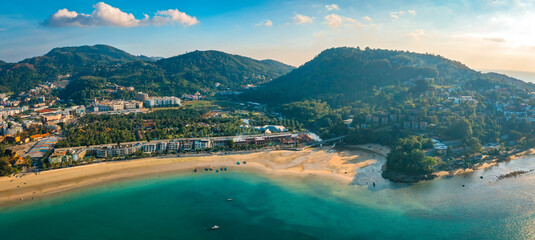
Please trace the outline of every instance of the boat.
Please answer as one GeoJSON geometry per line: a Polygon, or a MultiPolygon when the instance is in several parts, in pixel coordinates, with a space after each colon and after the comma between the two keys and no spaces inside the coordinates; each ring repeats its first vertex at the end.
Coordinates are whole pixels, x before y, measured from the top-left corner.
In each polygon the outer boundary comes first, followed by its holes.
{"type": "Polygon", "coordinates": [[[218,225],[213,225],[211,228],[211,230],[216,230],[220,228],[218,225]]]}
{"type": "Polygon", "coordinates": [[[233,201],[233,199],[232,198],[228,198],[227,201],[233,201]]]}

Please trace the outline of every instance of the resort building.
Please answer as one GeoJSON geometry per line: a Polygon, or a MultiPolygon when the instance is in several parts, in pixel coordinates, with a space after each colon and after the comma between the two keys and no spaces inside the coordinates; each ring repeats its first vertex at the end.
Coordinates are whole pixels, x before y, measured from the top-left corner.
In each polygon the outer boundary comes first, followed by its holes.
{"type": "Polygon", "coordinates": [[[161,107],[172,106],[176,106],[181,104],[181,100],[179,98],[175,97],[152,97],[144,101],[144,106],[147,107],[161,107]]]}
{"type": "Polygon", "coordinates": [[[136,152],[141,148],[141,143],[137,143],[135,144],[113,145],[111,145],[100,147],[95,148],[95,152],[97,157],[102,158],[111,157],[124,156],[135,153],[136,152]]]}
{"type": "Polygon", "coordinates": [[[142,145],[142,151],[146,153],[151,153],[156,151],[157,149],[157,144],[155,143],[146,143],[142,145]]]}
{"type": "Polygon", "coordinates": [[[208,148],[211,148],[211,143],[210,139],[200,139],[195,141],[194,146],[195,149],[200,149],[200,150],[208,148]]]}
{"type": "Polygon", "coordinates": [[[161,141],[163,142],[158,142],[156,145],[156,150],[159,152],[165,152],[167,149],[167,142],[161,141]]]}
{"type": "Polygon", "coordinates": [[[49,159],[49,163],[60,163],[67,160],[67,159],[71,156],[67,155],[68,151],[56,151],[50,155],[48,159],[49,159]]]}
{"type": "Polygon", "coordinates": [[[77,149],[72,151],[71,152],[70,150],[73,161],[79,161],[83,159],[86,155],[87,154],[87,150],[85,149],[77,149]]]}
{"type": "Polygon", "coordinates": [[[180,150],[180,143],[176,140],[171,140],[167,145],[167,150],[170,152],[176,152],[180,150]]]}
{"type": "MultiPolygon", "coordinates": [[[[63,151],[67,151],[68,157],[72,157],[75,162],[81,160],[87,155],[93,155],[100,158],[126,156],[141,151],[146,153],[165,152],[175,153],[179,151],[206,150],[206,149],[226,147],[231,139],[237,146],[258,145],[266,145],[289,144],[303,143],[308,144],[315,141],[310,135],[304,134],[294,134],[287,133],[283,134],[241,136],[232,138],[228,137],[201,138],[195,139],[196,138],[151,141],[152,142],[142,142],[126,143],[118,145],[111,144],[95,146],[90,148],[64,149],[58,149],[58,154],[63,151]]],[[[43,143],[39,142],[35,147],[36,151],[42,147],[43,143]]],[[[41,150],[42,154],[51,148],[45,148],[41,150]]]]}

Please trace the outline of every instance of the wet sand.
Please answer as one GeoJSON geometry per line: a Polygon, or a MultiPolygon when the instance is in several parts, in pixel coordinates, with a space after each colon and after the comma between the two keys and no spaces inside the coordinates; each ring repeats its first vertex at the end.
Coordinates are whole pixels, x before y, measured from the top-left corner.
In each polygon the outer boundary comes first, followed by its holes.
{"type": "MultiPolygon", "coordinates": [[[[168,157],[155,157],[124,161],[104,162],[75,167],[44,171],[38,174],[30,173],[14,176],[0,178],[0,206],[10,204],[36,200],[58,193],[93,185],[110,183],[115,181],[162,174],[171,174],[183,172],[193,172],[193,168],[201,172],[206,168],[212,167],[214,172],[221,167],[227,167],[228,171],[239,170],[261,171],[271,175],[285,175],[302,177],[313,176],[322,177],[348,184],[354,180],[357,169],[368,166],[376,162],[385,152],[385,148],[378,145],[363,145],[358,147],[341,150],[326,147],[318,149],[308,149],[300,151],[267,151],[227,155],[223,154],[216,154],[208,156],[168,157]],[[378,154],[369,154],[375,150],[378,154]]],[[[384,163],[384,158],[379,160],[384,163]]]]}

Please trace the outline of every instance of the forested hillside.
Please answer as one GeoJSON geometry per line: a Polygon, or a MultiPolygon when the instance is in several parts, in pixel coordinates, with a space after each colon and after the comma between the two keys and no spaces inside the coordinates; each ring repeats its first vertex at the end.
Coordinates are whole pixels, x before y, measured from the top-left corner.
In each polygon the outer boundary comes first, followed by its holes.
{"type": "MultiPolygon", "coordinates": [[[[506,80],[495,75],[485,75],[471,69],[460,63],[436,55],[377,49],[364,49],[343,47],[328,49],[322,52],[315,58],[292,72],[273,81],[256,90],[245,93],[242,98],[255,101],[272,104],[280,104],[294,101],[318,99],[326,101],[333,105],[346,105],[356,101],[362,101],[367,102],[375,98],[378,92],[386,92],[386,89],[395,89],[387,92],[401,92],[402,88],[426,81],[433,84],[445,85],[462,84],[470,84],[474,82],[486,84],[501,84],[514,85],[533,88],[533,84],[527,84],[523,82],[506,80]]],[[[412,94],[418,94],[418,89],[413,89],[412,94]]]]}
{"type": "Polygon", "coordinates": [[[62,93],[61,97],[83,103],[81,96],[99,96],[99,89],[83,87],[88,86],[116,84],[122,86],[131,86],[138,90],[148,92],[155,95],[176,95],[200,91],[212,95],[215,91],[242,90],[244,86],[262,84],[291,71],[293,67],[271,60],[256,60],[249,58],[217,51],[197,51],[165,59],[151,58],[143,56],[134,56],[121,50],[105,45],[90,46],[55,48],[45,55],[24,60],[18,63],[8,63],[0,62],[0,92],[18,92],[30,89],[40,83],[48,81],[52,82],[59,79],[69,79],[72,86],[62,93]]]}

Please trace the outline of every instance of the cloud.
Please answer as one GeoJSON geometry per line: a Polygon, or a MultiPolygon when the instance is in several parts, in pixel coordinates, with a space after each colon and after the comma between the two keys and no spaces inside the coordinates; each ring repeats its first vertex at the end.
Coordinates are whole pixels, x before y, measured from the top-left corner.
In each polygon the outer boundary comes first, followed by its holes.
{"type": "Polygon", "coordinates": [[[420,29],[418,29],[408,34],[410,36],[415,40],[419,40],[423,37],[427,35],[428,34],[424,31],[426,30],[420,29]]]}
{"type": "Polygon", "coordinates": [[[363,17],[363,20],[367,22],[368,22],[372,21],[371,17],[367,16],[363,17]]]}
{"type": "Polygon", "coordinates": [[[325,5],[325,8],[329,11],[338,10],[340,9],[338,5],[336,4],[332,4],[328,5],[325,5]]]}
{"type": "Polygon", "coordinates": [[[391,12],[390,14],[391,18],[398,19],[402,14],[403,16],[405,12],[403,11],[399,11],[397,12],[391,12]]]}
{"type": "Polygon", "coordinates": [[[504,43],[506,42],[506,39],[505,38],[497,37],[486,37],[482,39],[486,40],[491,41],[493,42],[504,43]]]}
{"type": "Polygon", "coordinates": [[[93,5],[94,11],[90,14],[79,13],[65,9],[60,9],[43,22],[43,25],[53,27],[64,27],[73,26],[80,27],[103,26],[130,27],[155,25],[157,26],[175,23],[179,23],[185,26],[191,26],[199,23],[196,17],[190,16],[176,9],[162,10],[158,12],[151,19],[149,15],[145,14],[143,19],[136,19],[134,15],[130,13],[126,13],[121,10],[103,2],[93,5]]]}
{"type": "MultiPolygon", "coordinates": [[[[157,12],[156,14],[160,16],[154,16],[151,22],[156,25],[163,25],[172,22],[179,22],[184,25],[187,26],[198,24],[199,22],[196,17],[187,15],[187,14],[176,9],[171,9],[167,10],[162,10],[157,12]]],[[[145,15],[146,19],[148,18],[148,15],[145,15]]]]}
{"type": "Polygon", "coordinates": [[[293,22],[297,24],[309,24],[313,23],[313,18],[312,18],[308,16],[303,15],[295,13],[295,16],[293,18],[293,22]]]}
{"type": "Polygon", "coordinates": [[[266,20],[261,22],[255,25],[257,26],[261,26],[272,27],[273,25],[272,21],[268,19],[266,20]]]}
{"type": "Polygon", "coordinates": [[[396,19],[400,18],[402,15],[406,15],[404,14],[407,13],[414,16],[417,14],[416,10],[407,10],[405,13],[405,11],[390,12],[390,14],[391,18],[396,19]]]}
{"type": "Polygon", "coordinates": [[[327,15],[325,18],[330,29],[331,28],[337,28],[343,24],[359,24],[356,20],[348,17],[344,17],[333,13],[334,14],[327,15]]]}

